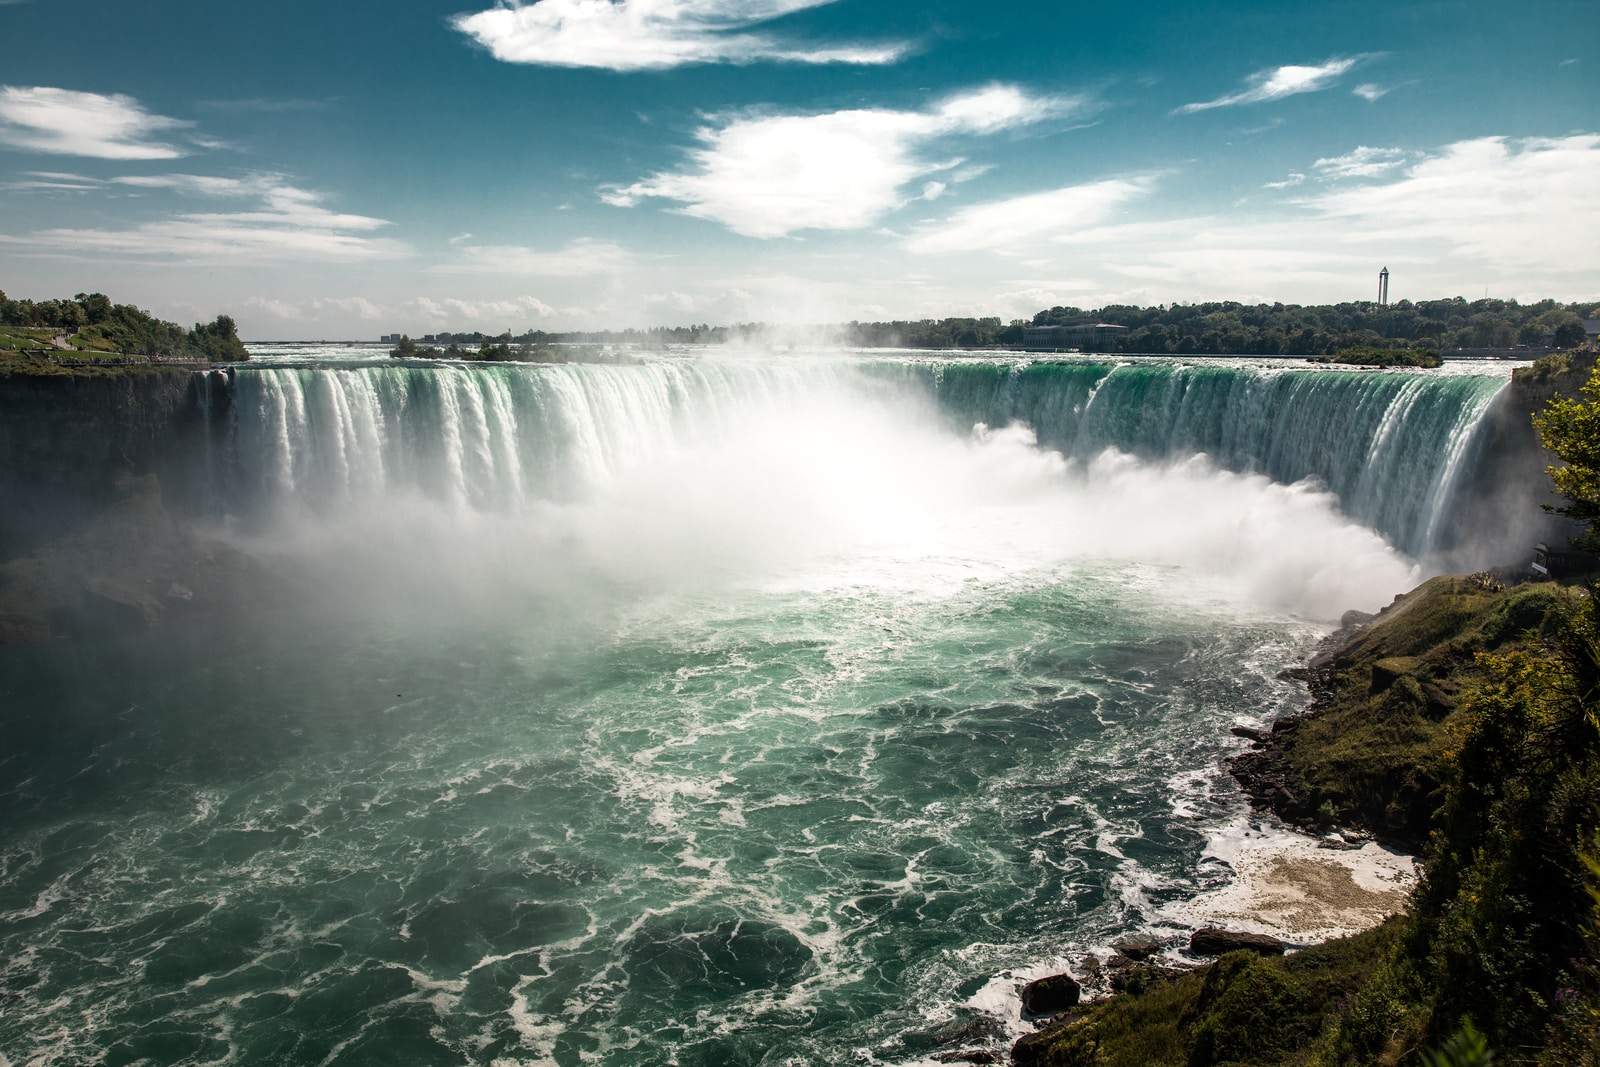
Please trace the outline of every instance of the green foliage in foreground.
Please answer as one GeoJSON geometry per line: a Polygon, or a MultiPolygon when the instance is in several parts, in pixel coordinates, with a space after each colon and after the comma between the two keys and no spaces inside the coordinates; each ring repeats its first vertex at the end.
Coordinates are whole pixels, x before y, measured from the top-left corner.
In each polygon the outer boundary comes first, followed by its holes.
{"type": "Polygon", "coordinates": [[[1051,1067],[1112,1067],[1154,1065],[1309,1064],[1317,1046],[1330,1040],[1337,1016],[1328,1010],[1330,1005],[1346,1005],[1398,945],[1405,924],[1394,919],[1380,928],[1280,958],[1267,959],[1250,952],[1232,952],[1208,967],[1103,1002],[1081,1022],[1064,1027],[1040,1062],[1051,1067]]]}
{"type": "Polygon", "coordinates": [[[1544,446],[1558,456],[1566,465],[1547,469],[1556,490],[1569,501],[1555,510],[1584,524],[1587,533],[1575,543],[1590,551],[1600,551],[1600,366],[1596,366],[1582,390],[1585,400],[1558,396],[1533,420],[1544,446]]]}
{"type": "MultiPolygon", "coordinates": [[[[1468,604],[1437,588],[1420,604],[1405,628],[1435,649],[1462,639],[1471,648],[1488,630],[1533,623],[1526,639],[1501,643],[1501,652],[1477,652],[1439,756],[1444,801],[1434,817],[1422,878],[1407,914],[1374,931],[1274,960],[1236,954],[1172,982],[1110,999],[1055,1033],[1039,1061],[1057,1067],[1236,1064],[1335,1067],[1370,1064],[1481,1067],[1488,1064],[1600,1065],[1600,610],[1592,594],[1545,585],[1485,595],[1468,604]],[[1546,612],[1531,613],[1535,593],[1545,595],[1546,612]]],[[[1352,675],[1339,682],[1344,689],[1367,682],[1352,675]]]]}
{"type": "Polygon", "coordinates": [[[1566,604],[1566,594],[1553,583],[1531,583],[1500,592],[1490,582],[1463,576],[1439,576],[1402,597],[1350,643],[1325,667],[1314,715],[1295,724],[1285,755],[1294,790],[1308,797],[1313,807],[1328,805],[1336,822],[1360,825],[1414,851],[1426,848],[1432,815],[1444,800],[1450,755],[1474,714],[1472,692],[1486,677],[1479,655],[1539,645],[1566,604]]]}

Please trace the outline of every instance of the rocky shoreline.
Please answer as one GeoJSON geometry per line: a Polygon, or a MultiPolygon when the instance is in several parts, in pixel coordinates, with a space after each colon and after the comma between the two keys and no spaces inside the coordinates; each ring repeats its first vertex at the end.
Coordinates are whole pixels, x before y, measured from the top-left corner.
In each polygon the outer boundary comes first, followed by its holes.
{"type": "MultiPolygon", "coordinates": [[[[1331,705],[1339,691],[1336,667],[1354,642],[1379,615],[1351,609],[1342,616],[1339,628],[1322,639],[1305,665],[1284,670],[1278,676],[1305,682],[1311,699],[1304,711],[1275,720],[1267,730],[1235,725],[1230,732],[1253,743],[1250,750],[1226,759],[1226,766],[1251,803],[1253,810],[1273,815],[1283,823],[1309,835],[1321,836],[1329,831],[1331,823],[1323,806],[1332,799],[1296,775],[1290,757],[1295,750],[1298,733],[1303,724],[1331,705]]],[[[1385,826],[1376,828],[1347,827],[1337,833],[1339,841],[1356,842],[1372,839],[1408,851],[1417,843],[1385,826]]],[[[1407,594],[1400,594],[1394,604],[1401,603],[1407,594]]]]}
{"type": "MultiPolygon", "coordinates": [[[[1462,694],[1481,680],[1480,654],[1537,646],[1566,602],[1560,588],[1549,581],[1506,588],[1500,576],[1483,574],[1439,576],[1400,596],[1376,615],[1350,611],[1304,664],[1282,673],[1307,684],[1310,699],[1304,710],[1274,722],[1270,728],[1234,727],[1233,733],[1251,742],[1251,749],[1226,760],[1255,812],[1306,836],[1304,851],[1333,859],[1359,851],[1421,853],[1444,794],[1449,737],[1461,730],[1462,694]]],[[[1136,1045],[1159,1030],[1164,1041],[1193,1044],[1177,1062],[1231,1062],[1219,1047],[1215,1061],[1203,1047],[1203,1010],[1218,1010],[1236,980],[1322,984],[1351,993],[1371,972],[1381,947],[1394,941],[1404,924],[1405,892],[1390,896],[1392,918],[1365,932],[1287,944],[1298,951],[1283,959],[1284,940],[1231,927],[1263,926],[1259,903],[1246,901],[1229,913],[1243,920],[1221,930],[1200,926],[1185,946],[1150,944],[1147,955],[1123,951],[1077,965],[1082,1000],[1048,1015],[1023,1015],[1038,1028],[1015,1041],[1009,1062],[1043,1067],[1143,1061],[1100,1057],[1109,1034],[1136,1045]],[[1140,1017],[1165,998],[1184,1005],[1174,1021],[1140,1017]]],[[[1263,849],[1263,861],[1292,889],[1320,881],[1313,861],[1296,871],[1294,859],[1263,849]]],[[[1297,1018],[1282,1022],[1285,1034],[1322,1017],[1322,1007],[1306,999],[1297,1018]]],[[[1043,978],[1053,988],[1073,977],[1043,978]]],[[[1025,1008],[1036,982],[1021,990],[1025,1008]]]]}

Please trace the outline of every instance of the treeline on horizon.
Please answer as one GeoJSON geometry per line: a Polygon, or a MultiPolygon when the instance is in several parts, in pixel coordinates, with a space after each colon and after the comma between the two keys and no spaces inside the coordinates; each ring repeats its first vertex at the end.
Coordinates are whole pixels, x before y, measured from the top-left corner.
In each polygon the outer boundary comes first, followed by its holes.
{"type": "Polygon", "coordinates": [[[631,344],[635,345],[765,343],[781,338],[871,348],[972,349],[1021,347],[1026,327],[1099,323],[1126,327],[1126,332],[1103,340],[1098,351],[1153,354],[1332,355],[1354,347],[1400,350],[1510,349],[1518,346],[1568,348],[1584,341],[1583,319],[1600,317],[1600,301],[1564,303],[1549,299],[1523,305],[1515,300],[1452,298],[1412,302],[1406,299],[1386,305],[1365,301],[1324,305],[1266,304],[1248,305],[1233,301],[1150,306],[1112,305],[1090,310],[1063,305],[1039,311],[1030,320],[975,317],[826,324],[789,328],[757,323],[557,332],[530,330],[520,335],[473,332],[429,334],[420,341],[443,344],[631,344]]]}
{"type": "Polygon", "coordinates": [[[231,316],[220,315],[210,323],[196,323],[191,330],[158,318],[131,304],[115,304],[104,293],[80,293],[70,299],[13,300],[0,290],[0,326],[55,330],[70,334],[77,347],[92,351],[107,351],[148,356],[205,358],[215,362],[241,361],[250,358],[231,316]]]}
{"type": "Polygon", "coordinates": [[[965,348],[1021,346],[1025,327],[1098,323],[1125,327],[1127,332],[1105,339],[1102,351],[1154,354],[1330,355],[1354,347],[1449,350],[1466,348],[1571,347],[1584,341],[1583,320],[1600,314],[1600,307],[1585,303],[1562,303],[1549,299],[1530,304],[1492,298],[1473,301],[1455,298],[1414,302],[1405,300],[1386,305],[1368,301],[1321,305],[1268,304],[1248,305],[1233,301],[1150,306],[1112,305],[1090,310],[1062,305],[1037,312],[1032,318],[1003,324],[999,318],[956,318],[910,322],[850,323],[843,327],[845,343],[864,347],[965,348]]]}

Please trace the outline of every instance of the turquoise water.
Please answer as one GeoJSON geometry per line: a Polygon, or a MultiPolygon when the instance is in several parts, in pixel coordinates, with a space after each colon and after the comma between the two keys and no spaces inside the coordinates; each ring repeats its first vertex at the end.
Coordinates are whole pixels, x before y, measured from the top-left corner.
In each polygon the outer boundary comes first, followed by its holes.
{"type": "MultiPolygon", "coordinates": [[[[1227,878],[1201,856],[1243,805],[1220,766],[1233,722],[1264,722],[1304,699],[1275,673],[1305,654],[1344,607],[1376,608],[1425,569],[1350,514],[1326,483],[1287,484],[1248,464],[1137,440],[1109,452],[1067,443],[1067,424],[1032,409],[1036,430],[941,394],[953,372],[931,364],[664,361],[641,367],[513,368],[270,367],[241,370],[232,443],[210,459],[234,489],[217,500],[216,528],[285,574],[291,601],[217,634],[0,650],[5,713],[0,787],[0,1057],[21,1063],[546,1064],[912,1064],[951,1049],[1005,1046],[1015,1012],[990,995],[1002,976],[1156,925],[1160,908],[1227,878]]],[[[1460,452],[1496,380],[1410,377],[1336,394],[1357,407],[1393,387],[1387,410],[1340,416],[1405,457],[1440,438],[1460,452]]]]}

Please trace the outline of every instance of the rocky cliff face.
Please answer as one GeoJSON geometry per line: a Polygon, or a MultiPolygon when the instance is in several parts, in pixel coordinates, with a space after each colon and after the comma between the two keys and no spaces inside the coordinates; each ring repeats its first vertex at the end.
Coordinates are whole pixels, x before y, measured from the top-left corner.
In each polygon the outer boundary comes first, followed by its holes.
{"type": "Polygon", "coordinates": [[[215,417],[227,403],[229,378],[224,372],[196,373],[185,370],[162,370],[106,376],[46,376],[12,375],[0,378],[0,457],[0,560],[16,557],[91,519],[117,499],[116,480],[123,475],[159,475],[167,506],[181,513],[196,504],[206,476],[206,455],[219,424],[215,417]]]}
{"type": "Polygon", "coordinates": [[[1497,397],[1476,444],[1473,475],[1460,497],[1452,519],[1452,537],[1446,542],[1458,546],[1461,558],[1446,561],[1457,569],[1470,570],[1487,565],[1509,565],[1527,560],[1536,541],[1562,548],[1579,530],[1577,525],[1544,509],[1544,505],[1559,506],[1563,501],[1552,492],[1546,468],[1560,463],[1558,457],[1544,449],[1531,421],[1557,394],[1576,398],[1596,363],[1595,349],[1563,354],[1517,371],[1509,388],[1497,397]]]}

